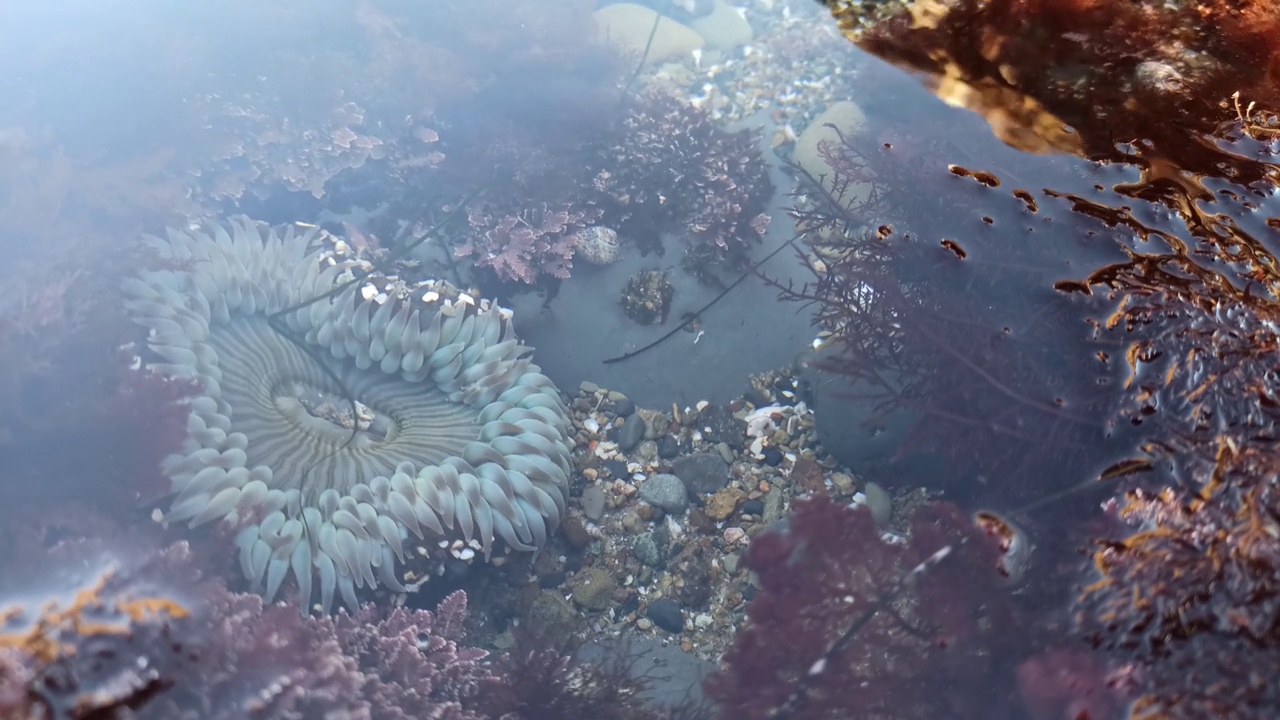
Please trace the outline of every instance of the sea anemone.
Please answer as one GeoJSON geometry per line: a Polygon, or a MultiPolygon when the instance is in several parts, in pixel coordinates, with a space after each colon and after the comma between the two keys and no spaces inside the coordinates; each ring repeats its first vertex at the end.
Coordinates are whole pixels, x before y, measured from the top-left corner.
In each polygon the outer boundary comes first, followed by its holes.
{"type": "Polygon", "coordinates": [[[166,521],[201,525],[222,519],[240,528],[236,540],[243,574],[271,600],[292,573],[304,613],[311,605],[314,580],[327,613],[336,587],[348,607],[357,607],[357,587],[406,591],[396,571],[413,553],[462,542],[464,558],[480,550],[488,557],[497,541],[517,550],[538,550],[563,516],[570,469],[567,414],[556,387],[530,360],[531,349],[515,340],[510,310],[469,296],[440,281],[411,283],[376,273],[369,263],[342,255],[344,244],[315,229],[273,229],[239,218],[228,224],[146,238],[172,269],[147,271],[125,281],[128,311],[146,329],[155,372],[199,381],[203,391],[191,402],[184,451],[165,460],[174,496],[166,521]]]}

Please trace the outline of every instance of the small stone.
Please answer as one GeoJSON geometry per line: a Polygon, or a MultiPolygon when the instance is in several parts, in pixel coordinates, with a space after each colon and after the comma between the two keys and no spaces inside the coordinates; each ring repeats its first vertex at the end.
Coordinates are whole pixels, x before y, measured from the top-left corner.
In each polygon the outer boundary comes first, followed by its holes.
{"type": "Polygon", "coordinates": [[[719,553],[710,537],[702,537],[686,543],[672,562],[669,575],[677,580],[673,589],[676,596],[685,607],[702,607],[712,596],[720,570],[711,562],[719,553]]]}
{"type": "Polygon", "coordinates": [[[563,535],[572,547],[578,550],[586,548],[591,543],[591,537],[582,524],[577,518],[570,516],[563,521],[561,525],[561,531],[563,535]]]}
{"type": "Polygon", "coordinates": [[[713,624],[713,619],[711,615],[706,613],[700,613],[694,618],[694,626],[700,629],[705,629],[709,627],[713,624]]]}
{"type": "Polygon", "coordinates": [[[646,610],[646,615],[656,626],[673,634],[682,632],[684,622],[683,611],[677,602],[667,598],[663,598],[651,603],[646,610]]]}
{"type": "Polygon", "coordinates": [[[581,618],[557,591],[542,590],[532,602],[524,616],[526,626],[541,636],[552,637],[569,637],[581,623],[581,618]]]}
{"type": "Polygon", "coordinates": [[[824,489],[824,470],[818,463],[811,460],[798,459],[793,466],[790,476],[793,483],[808,492],[818,492],[824,489]]]}
{"type": "Polygon", "coordinates": [[[653,626],[653,622],[646,617],[641,617],[636,621],[636,625],[639,629],[644,630],[650,630],[653,626]]]}
{"type": "Polygon", "coordinates": [[[639,485],[639,494],[641,499],[656,507],[672,513],[679,513],[684,511],[688,504],[688,491],[684,482],[674,474],[659,473],[650,477],[639,485]]]}
{"type": "Polygon", "coordinates": [[[762,514],[762,523],[767,526],[771,525],[781,519],[783,515],[784,495],[782,491],[775,487],[770,490],[766,495],[764,499],[764,510],[762,514]]]}
{"type": "Polygon", "coordinates": [[[780,465],[783,459],[783,453],[775,447],[770,446],[763,449],[761,453],[763,457],[763,462],[774,467],[780,465]]]}
{"type": "Polygon", "coordinates": [[[761,516],[764,511],[764,504],[762,500],[756,499],[748,500],[741,505],[741,512],[745,515],[761,516]]]}
{"type": "Polygon", "coordinates": [[[737,553],[727,555],[723,558],[722,562],[725,572],[729,575],[737,574],[736,573],[740,564],[740,557],[737,553]]]}
{"type": "Polygon", "coordinates": [[[737,508],[738,503],[744,499],[745,495],[742,490],[735,487],[727,487],[718,491],[707,501],[705,509],[707,516],[716,521],[722,521],[732,515],[737,508]]]}
{"type": "Polygon", "coordinates": [[[620,523],[623,529],[630,534],[635,534],[643,531],[646,525],[646,521],[652,517],[645,517],[645,511],[649,506],[641,505],[630,511],[623,514],[620,523]]]}
{"type": "Polygon", "coordinates": [[[611,390],[607,392],[607,399],[612,402],[617,403],[629,400],[623,392],[615,390],[611,390]]]}
{"type": "Polygon", "coordinates": [[[640,408],[635,411],[635,414],[643,418],[646,429],[644,435],[644,439],[656,440],[665,434],[670,429],[672,422],[671,418],[662,412],[640,408]]]}
{"type": "Polygon", "coordinates": [[[589,381],[582,381],[578,389],[583,393],[590,395],[597,393],[600,389],[598,385],[589,381]]]}
{"type": "Polygon", "coordinates": [[[698,413],[695,426],[709,443],[725,442],[731,449],[742,447],[746,436],[746,422],[734,416],[727,406],[721,405],[707,405],[698,413]]]}
{"type": "Polygon", "coordinates": [[[744,394],[744,399],[748,401],[751,405],[757,408],[769,406],[772,402],[770,398],[760,390],[754,387],[750,387],[744,394]]]}
{"type": "Polygon", "coordinates": [[[887,491],[874,482],[867,482],[863,491],[866,498],[866,502],[877,524],[883,527],[888,526],[892,519],[893,507],[891,498],[887,491]]]}
{"type": "Polygon", "coordinates": [[[657,440],[657,446],[658,456],[663,459],[671,459],[679,456],[679,446],[675,439],[669,436],[665,436],[657,440]]]}
{"type": "Polygon", "coordinates": [[[687,526],[700,534],[710,534],[715,532],[715,521],[711,520],[701,508],[697,507],[690,508],[687,518],[687,526]]]}
{"type": "Polygon", "coordinates": [[[672,463],[672,472],[682,480],[691,493],[698,495],[709,495],[726,486],[730,478],[729,466],[718,453],[697,453],[674,459],[672,463]]]}
{"type": "Polygon", "coordinates": [[[632,414],[624,423],[618,434],[618,447],[624,452],[630,452],[644,439],[646,432],[646,424],[642,416],[638,414],[632,414]]]}
{"type": "Polygon", "coordinates": [[[612,596],[616,588],[616,583],[610,574],[602,569],[591,567],[580,571],[572,580],[572,601],[584,609],[597,611],[606,609],[612,603],[612,596]]]}
{"type": "Polygon", "coordinates": [[[538,579],[539,588],[548,589],[558,587],[563,584],[566,578],[566,572],[562,570],[558,570],[539,576],[538,579]]]}
{"type": "Polygon", "coordinates": [[[645,440],[639,444],[636,450],[636,456],[641,460],[647,462],[654,462],[658,457],[658,447],[657,443],[651,440],[645,440]]]}
{"type": "Polygon", "coordinates": [[[737,8],[722,0],[712,0],[712,11],[708,14],[690,21],[689,26],[703,38],[708,49],[729,49],[750,43],[754,36],[753,29],[742,13],[738,12],[737,8]]]}
{"type": "Polygon", "coordinates": [[[634,402],[624,397],[622,399],[615,401],[613,409],[614,413],[619,417],[627,417],[632,415],[636,409],[634,402]]]}
{"type": "Polygon", "coordinates": [[[665,562],[665,554],[659,545],[658,540],[653,533],[644,533],[636,538],[633,545],[633,551],[640,561],[651,567],[661,567],[665,562]]]}
{"type": "Polygon", "coordinates": [[[594,521],[599,521],[603,515],[606,504],[606,496],[604,491],[600,487],[592,485],[584,489],[582,494],[581,501],[583,512],[588,518],[594,521]]]}
{"type": "Polygon", "coordinates": [[[849,474],[841,472],[836,472],[831,477],[832,483],[836,490],[843,495],[851,495],[854,491],[854,480],[849,474]]]}
{"type": "Polygon", "coordinates": [[[733,451],[727,443],[721,442],[716,444],[715,449],[726,463],[731,464],[735,459],[733,451]]]}
{"type": "Polygon", "coordinates": [[[632,3],[620,3],[603,7],[593,13],[596,40],[616,45],[624,54],[644,55],[648,63],[657,64],[670,59],[682,58],[703,47],[706,43],[698,32],[647,7],[632,3]],[[651,33],[652,26],[657,28],[651,33]]]}

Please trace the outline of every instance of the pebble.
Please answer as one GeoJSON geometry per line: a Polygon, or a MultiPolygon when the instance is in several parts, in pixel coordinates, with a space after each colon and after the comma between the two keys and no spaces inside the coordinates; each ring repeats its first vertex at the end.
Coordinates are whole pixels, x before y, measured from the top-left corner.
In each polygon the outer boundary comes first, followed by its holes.
{"type": "Polygon", "coordinates": [[[744,398],[755,407],[759,408],[767,406],[771,404],[771,399],[761,391],[753,387],[749,387],[744,394],[744,398]]]}
{"type": "Polygon", "coordinates": [[[532,602],[525,616],[526,621],[525,626],[538,633],[538,636],[555,637],[567,637],[577,630],[581,623],[581,615],[556,591],[542,590],[532,602]]]}
{"type": "Polygon", "coordinates": [[[645,533],[635,538],[633,545],[633,550],[638,560],[651,567],[661,567],[665,562],[664,554],[656,538],[653,533],[645,533]]]}
{"type": "Polygon", "coordinates": [[[887,491],[874,482],[867,482],[864,488],[865,501],[869,508],[877,524],[883,527],[888,526],[892,519],[893,506],[891,497],[887,491]]]}
{"type": "Polygon", "coordinates": [[[561,525],[561,533],[574,549],[581,550],[587,547],[591,541],[591,536],[576,517],[570,516],[563,521],[561,525]]]}
{"type": "Polygon", "coordinates": [[[695,495],[708,495],[714,493],[727,485],[730,479],[729,466],[718,453],[696,453],[691,455],[675,458],[672,462],[672,472],[682,480],[691,493],[695,495]]]}
{"type": "Polygon", "coordinates": [[[625,421],[618,434],[618,448],[624,452],[630,452],[644,439],[646,432],[646,424],[642,416],[638,414],[633,414],[625,421]]]}
{"type": "Polygon", "coordinates": [[[572,601],[587,610],[603,610],[611,604],[616,585],[612,576],[603,569],[592,567],[579,572],[573,579],[572,601]]]}
{"type": "Polygon", "coordinates": [[[695,627],[702,629],[709,627],[714,623],[713,619],[711,615],[706,613],[700,613],[695,617],[694,622],[695,627]]]}
{"type": "Polygon", "coordinates": [[[770,489],[764,498],[763,505],[762,522],[766,525],[770,525],[778,521],[783,517],[784,495],[782,491],[775,487],[770,489]]]}
{"type": "Polygon", "coordinates": [[[658,456],[663,459],[671,459],[677,457],[679,453],[679,446],[676,440],[669,436],[665,436],[657,440],[657,446],[658,456]]]}
{"type": "Polygon", "coordinates": [[[657,411],[640,408],[635,411],[635,415],[639,416],[644,420],[646,429],[644,439],[657,439],[668,431],[672,423],[671,418],[663,413],[657,411]]]}
{"type": "Polygon", "coordinates": [[[780,465],[783,459],[783,453],[775,447],[770,446],[763,449],[761,453],[763,457],[763,462],[774,467],[780,465]]]}
{"type": "Polygon", "coordinates": [[[639,494],[641,499],[650,504],[671,513],[681,513],[688,507],[688,492],[686,484],[677,475],[660,473],[650,477],[639,486],[639,494]]]}
{"type": "Polygon", "coordinates": [[[585,394],[592,395],[598,392],[601,388],[596,384],[589,381],[582,381],[578,389],[585,394]]]}
{"type": "Polygon", "coordinates": [[[637,620],[636,624],[639,629],[644,630],[648,630],[653,627],[653,622],[646,617],[642,617],[637,620]]]}
{"type": "Polygon", "coordinates": [[[594,521],[599,521],[603,515],[606,504],[606,496],[604,490],[597,486],[589,486],[583,490],[581,500],[583,512],[588,518],[594,521]]]}
{"type": "Polygon", "coordinates": [[[671,633],[680,633],[683,629],[683,612],[679,604],[669,598],[664,598],[651,603],[646,610],[646,616],[658,627],[671,633]]]}
{"type": "Polygon", "coordinates": [[[619,417],[627,417],[632,415],[636,409],[634,402],[624,397],[623,399],[615,401],[613,411],[619,417]]]}
{"type": "Polygon", "coordinates": [[[721,442],[716,444],[715,448],[725,462],[731,464],[735,458],[732,450],[727,443],[721,442]]]}
{"type": "Polygon", "coordinates": [[[705,509],[707,516],[716,521],[726,520],[736,510],[738,503],[742,501],[745,495],[742,490],[735,487],[727,487],[718,491],[708,499],[705,509]]]}
{"type": "Polygon", "coordinates": [[[733,575],[737,572],[740,562],[740,556],[735,553],[724,556],[722,561],[722,565],[725,571],[729,575],[733,575]]]}
{"type": "Polygon", "coordinates": [[[751,499],[742,504],[741,511],[744,515],[762,516],[764,511],[764,504],[762,500],[758,499],[751,499]]]}
{"type": "Polygon", "coordinates": [[[706,440],[712,443],[724,442],[731,447],[742,447],[745,437],[746,423],[735,416],[726,406],[718,405],[706,405],[697,415],[696,426],[706,440]]]}
{"type": "Polygon", "coordinates": [[[538,581],[539,586],[544,589],[549,589],[557,587],[564,583],[566,576],[566,572],[562,570],[558,570],[539,576],[538,581]]]}

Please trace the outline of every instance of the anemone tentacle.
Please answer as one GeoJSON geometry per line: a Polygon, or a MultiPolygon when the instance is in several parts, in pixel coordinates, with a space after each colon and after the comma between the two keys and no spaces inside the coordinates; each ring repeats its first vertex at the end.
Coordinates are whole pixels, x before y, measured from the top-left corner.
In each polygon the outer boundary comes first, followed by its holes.
{"type": "Polygon", "coordinates": [[[197,380],[204,390],[191,404],[184,451],[165,460],[174,493],[167,520],[196,526],[224,520],[241,526],[236,541],[243,574],[271,600],[292,576],[305,613],[317,592],[327,613],[336,593],[354,609],[357,589],[381,587],[404,592],[398,570],[413,543],[457,539],[477,543],[486,556],[498,541],[521,551],[540,548],[563,516],[571,466],[568,415],[555,385],[530,361],[531,349],[516,340],[510,311],[483,300],[476,301],[441,281],[408,286],[374,274],[334,293],[368,266],[326,250],[318,229],[271,229],[241,217],[230,222],[144,239],[177,269],[146,272],[125,281],[126,305],[136,322],[146,328],[155,371],[197,380]]]}

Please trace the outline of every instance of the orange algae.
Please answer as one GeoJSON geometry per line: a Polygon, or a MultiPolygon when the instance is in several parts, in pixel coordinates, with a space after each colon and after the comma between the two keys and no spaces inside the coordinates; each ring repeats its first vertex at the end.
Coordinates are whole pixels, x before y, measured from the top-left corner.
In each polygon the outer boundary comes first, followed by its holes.
{"type": "MultiPolygon", "coordinates": [[[[27,629],[16,632],[0,633],[0,648],[14,648],[44,665],[76,652],[76,640],[87,637],[109,635],[125,636],[132,632],[132,624],[161,619],[180,619],[190,616],[187,609],[171,599],[156,597],[125,599],[108,597],[107,584],[116,572],[111,570],[103,573],[90,585],[76,591],[70,603],[64,606],[57,600],[48,601],[27,629]]],[[[0,627],[8,627],[22,622],[26,614],[25,609],[19,606],[0,610],[0,627]]]]}

